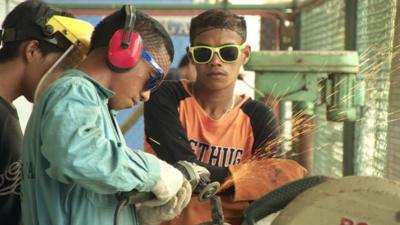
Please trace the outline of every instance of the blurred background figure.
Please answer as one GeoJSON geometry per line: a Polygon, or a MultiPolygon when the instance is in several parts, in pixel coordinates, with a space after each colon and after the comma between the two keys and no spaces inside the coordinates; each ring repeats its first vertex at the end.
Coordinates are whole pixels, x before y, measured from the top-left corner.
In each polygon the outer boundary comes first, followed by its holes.
{"type": "Polygon", "coordinates": [[[186,79],[192,81],[194,81],[196,78],[196,71],[194,66],[188,59],[187,55],[183,55],[181,59],[177,68],[174,68],[170,69],[165,79],[168,80],[175,80],[186,79]]]}

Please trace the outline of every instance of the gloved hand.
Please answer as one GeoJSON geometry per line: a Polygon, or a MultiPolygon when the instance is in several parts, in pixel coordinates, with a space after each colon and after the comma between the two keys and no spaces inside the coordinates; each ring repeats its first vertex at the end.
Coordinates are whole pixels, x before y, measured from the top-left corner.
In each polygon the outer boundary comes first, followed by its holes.
{"type": "Polygon", "coordinates": [[[192,191],[190,183],[186,180],[184,180],[182,185],[176,195],[165,204],[158,206],[150,207],[143,205],[138,206],[138,210],[139,224],[142,225],[157,225],[163,221],[170,220],[174,218],[187,206],[191,199],[192,191]]]}
{"type": "Polygon", "coordinates": [[[180,170],[189,181],[191,183],[193,190],[193,192],[196,192],[196,187],[203,185],[209,182],[210,180],[210,172],[204,167],[192,162],[184,161],[178,161],[174,166],[180,170]]]}
{"type": "Polygon", "coordinates": [[[200,179],[200,178],[204,177],[208,177],[209,179],[210,175],[210,172],[204,167],[192,162],[190,162],[190,164],[192,167],[196,175],[196,178],[200,179]]]}
{"type": "Polygon", "coordinates": [[[143,202],[143,205],[150,206],[148,207],[163,205],[176,195],[176,194],[181,187],[184,180],[183,174],[178,170],[171,165],[160,159],[160,172],[161,170],[160,179],[150,192],[153,192],[156,197],[156,199],[143,202]]]}

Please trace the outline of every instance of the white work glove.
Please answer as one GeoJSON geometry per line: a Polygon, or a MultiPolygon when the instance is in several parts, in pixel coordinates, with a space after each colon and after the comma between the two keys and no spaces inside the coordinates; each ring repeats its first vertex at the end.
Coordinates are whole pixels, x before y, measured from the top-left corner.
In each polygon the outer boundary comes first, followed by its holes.
{"type": "Polygon", "coordinates": [[[138,206],[139,225],[158,225],[163,221],[170,220],[174,218],[187,206],[190,201],[192,193],[191,184],[186,180],[184,180],[182,185],[176,195],[165,204],[158,206],[150,207],[143,205],[138,206]]]}
{"type": "Polygon", "coordinates": [[[151,192],[153,192],[157,199],[147,201],[142,203],[142,204],[150,207],[155,206],[163,205],[176,195],[176,194],[181,187],[184,180],[183,174],[177,169],[171,165],[162,160],[159,160],[160,164],[160,179],[152,189],[151,192]]]}

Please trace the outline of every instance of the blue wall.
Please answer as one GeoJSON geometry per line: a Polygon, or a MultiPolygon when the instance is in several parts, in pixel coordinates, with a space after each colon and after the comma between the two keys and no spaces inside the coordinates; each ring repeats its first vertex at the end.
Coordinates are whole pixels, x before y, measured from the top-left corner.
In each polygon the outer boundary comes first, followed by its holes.
{"type": "MultiPolygon", "coordinates": [[[[143,114],[137,121],[125,134],[125,139],[128,146],[134,149],[138,149],[143,150],[144,146],[144,119],[143,114]]],[[[119,123],[120,124],[121,124],[136,110],[137,106],[134,106],[134,107],[120,111],[117,115],[117,119],[119,123]]]]}

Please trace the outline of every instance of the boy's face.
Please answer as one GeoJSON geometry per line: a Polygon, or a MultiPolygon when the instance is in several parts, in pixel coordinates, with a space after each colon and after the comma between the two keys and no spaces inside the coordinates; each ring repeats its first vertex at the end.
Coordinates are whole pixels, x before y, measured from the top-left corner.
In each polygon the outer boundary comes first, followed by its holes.
{"type": "Polygon", "coordinates": [[[222,89],[227,87],[234,86],[241,67],[243,65],[248,61],[250,53],[250,47],[246,45],[242,45],[242,38],[234,31],[227,29],[221,29],[210,29],[199,34],[192,43],[192,51],[188,53],[192,62],[196,68],[197,77],[196,81],[206,85],[209,89],[216,90],[222,89]],[[213,52],[211,58],[209,56],[210,50],[198,48],[193,48],[197,46],[216,47],[226,46],[224,45],[233,45],[233,48],[223,48],[219,50],[219,55],[215,52],[213,52]],[[236,55],[233,53],[239,53],[236,55]],[[198,54],[195,57],[194,54],[198,54]],[[223,61],[220,57],[224,59],[223,61]]]}
{"type": "Polygon", "coordinates": [[[170,66],[170,60],[165,60],[168,54],[165,48],[161,48],[157,53],[148,52],[148,54],[154,61],[149,63],[149,58],[142,56],[138,63],[129,71],[125,73],[117,74],[113,79],[110,89],[114,91],[115,95],[110,99],[109,104],[110,108],[118,110],[132,107],[142,101],[144,102],[149,100],[151,91],[149,88],[153,87],[153,90],[157,88],[160,82],[164,79],[166,71],[168,71],[170,66]]]}

